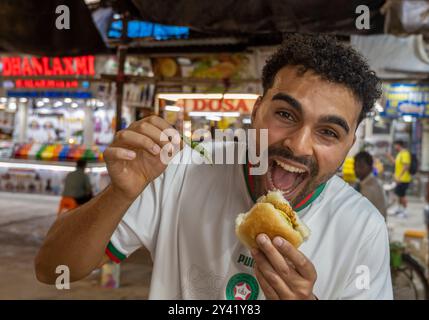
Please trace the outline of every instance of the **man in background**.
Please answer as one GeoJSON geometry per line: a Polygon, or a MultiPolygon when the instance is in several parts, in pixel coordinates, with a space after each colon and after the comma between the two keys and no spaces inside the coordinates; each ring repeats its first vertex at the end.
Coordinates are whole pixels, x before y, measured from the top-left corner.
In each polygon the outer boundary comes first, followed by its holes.
{"type": "Polygon", "coordinates": [[[360,179],[357,190],[370,201],[378,210],[383,216],[386,220],[386,201],[383,189],[378,179],[374,176],[373,171],[373,158],[367,151],[363,151],[356,154],[354,163],[356,176],[360,179]]]}
{"type": "Polygon", "coordinates": [[[407,202],[406,193],[412,178],[410,171],[411,159],[411,154],[405,147],[405,143],[397,139],[394,143],[394,149],[397,154],[395,159],[392,155],[388,155],[388,159],[395,164],[394,177],[396,184],[394,192],[398,199],[399,204],[395,214],[401,217],[407,217],[406,207],[407,209],[407,202]]]}
{"type": "Polygon", "coordinates": [[[70,173],[66,176],[64,190],[62,196],[65,197],[69,197],[74,199],[78,205],[84,204],[91,199],[93,195],[89,177],[85,172],[85,169],[87,164],[85,160],[78,160],[76,166],[76,170],[70,173]]]}

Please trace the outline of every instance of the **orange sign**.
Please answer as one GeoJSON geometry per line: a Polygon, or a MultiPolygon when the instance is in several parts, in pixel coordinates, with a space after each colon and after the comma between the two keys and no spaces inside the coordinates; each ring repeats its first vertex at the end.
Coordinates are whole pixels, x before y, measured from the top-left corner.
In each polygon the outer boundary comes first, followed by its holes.
{"type": "Polygon", "coordinates": [[[255,100],[251,99],[222,99],[218,100],[214,99],[182,99],[184,100],[179,100],[177,104],[184,107],[187,112],[239,112],[243,114],[250,114],[253,108],[255,100]]]}

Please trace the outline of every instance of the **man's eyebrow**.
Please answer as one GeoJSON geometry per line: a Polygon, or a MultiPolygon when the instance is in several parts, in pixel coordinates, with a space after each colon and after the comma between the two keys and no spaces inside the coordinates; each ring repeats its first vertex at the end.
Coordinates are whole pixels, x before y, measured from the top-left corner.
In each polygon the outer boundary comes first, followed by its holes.
{"type": "Polygon", "coordinates": [[[326,116],[323,116],[319,121],[319,122],[328,123],[334,124],[339,126],[343,128],[346,131],[347,135],[350,131],[349,125],[348,125],[346,120],[341,117],[334,115],[330,115],[326,116]]]}
{"type": "Polygon", "coordinates": [[[272,97],[272,101],[277,100],[281,100],[286,102],[296,110],[297,112],[302,113],[302,107],[300,102],[291,96],[285,93],[277,93],[272,97]]]}
{"type": "MultiPolygon", "coordinates": [[[[302,113],[302,106],[300,102],[291,96],[285,93],[277,93],[272,97],[272,101],[277,100],[281,100],[286,102],[296,110],[297,112],[302,113]]],[[[319,122],[335,124],[343,128],[347,134],[350,132],[350,128],[346,120],[343,118],[339,116],[333,115],[329,115],[327,116],[323,116],[319,121],[319,122]]]]}

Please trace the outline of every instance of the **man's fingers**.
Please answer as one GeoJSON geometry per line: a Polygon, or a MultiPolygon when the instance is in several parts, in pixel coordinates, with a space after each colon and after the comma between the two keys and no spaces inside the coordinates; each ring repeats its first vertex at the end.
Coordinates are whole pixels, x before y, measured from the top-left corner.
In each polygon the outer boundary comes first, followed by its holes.
{"type": "Polygon", "coordinates": [[[133,149],[143,149],[154,155],[159,154],[162,148],[149,137],[145,135],[137,133],[131,130],[122,130],[116,133],[115,141],[115,145],[126,147],[129,147],[133,149]]]}
{"type": "Polygon", "coordinates": [[[106,148],[103,154],[104,159],[108,162],[109,161],[123,160],[128,161],[135,159],[137,153],[132,150],[127,149],[119,147],[109,147],[107,148],[106,148]]]}
{"type": "Polygon", "coordinates": [[[281,299],[284,299],[292,296],[292,292],[285,282],[280,276],[273,268],[263,252],[257,249],[252,250],[252,255],[259,270],[266,280],[269,285],[273,288],[281,299]]]}
{"type": "Polygon", "coordinates": [[[174,144],[179,145],[180,141],[180,135],[176,130],[171,127],[166,128],[161,130],[161,129],[147,121],[143,121],[145,122],[140,122],[133,126],[128,129],[132,130],[140,134],[145,135],[152,139],[155,142],[162,147],[163,146],[169,144],[174,144]],[[173,137],[169,140],[168,137],[173,137]]]}
{"type": "Polygon", "coordinates": [[[255,275],[263,292],[264,292],[265,298],[271,300],[279,300],[279,297],[275,291],[269,284],[262,274],[259,270],[258,266],[255,266],[254,272],[255,270],[255,275]]]}
{"type": "Polygon", "coordinates": [[[297,249],[290,243],[284,239],[280,237],[276,237],[273,241],[274,244],[280,253],[286,258],[295,266],[295,270],[304,278],[309,280],[313,282],[316,280],[317,274],[313,264],[311,262],[304,254],[297,249]]]}
{"type": "Polygon", "coordinates": [[[160,117],[156,116],[152,116],[145,118],[146,119],[144,120],[150,123],[162,131],[173,127],[164,119],[160,117]]]}
{"type": "Polygon", "coordinates": [[[166,120],[161,118],[157,116],[151,116],[136,122],[130,125],[129,129],[139,132],[141,129],[145,127],[145,124],[149,124],[158,129],[162,132],[166,133],[168,135],[178,135],[179,137],[179,132],[170,125],[166,120]]]}
{"type": "Polygon", "coordinates": [[[286,281],[286,280],[291,273],[291,267],[288,265],[283,256],[273,244],[269,238],[269,237],[264,234],[259,234],[257,237],[257,242],[261,250],[265,255],[268,260],[274,269],[279,275],[282,279],[286,281]]]}

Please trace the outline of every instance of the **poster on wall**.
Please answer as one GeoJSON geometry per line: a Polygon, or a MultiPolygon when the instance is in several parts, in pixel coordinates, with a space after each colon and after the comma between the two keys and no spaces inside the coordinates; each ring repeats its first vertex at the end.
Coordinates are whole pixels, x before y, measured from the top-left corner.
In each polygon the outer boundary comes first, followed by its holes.
{"type": "Polygon", "coordinates": [[[223,80],[224,83],[197,86],[200,92],[215,93],[221,93],[228,89],[227,92],[239,92],[254,93],[258,91],[258,84],[244,81],[238,85],[236,84],[230,84],[231,81],[237,80],[256,79],[256,73],[254,56],[252,55],[240,53],[234,54],[226,54],[210,55],[190,58],[190,64],[182,66],[183,77],[186,77],[208,79],[216,79],[223,80]],[[226,86],[231,86],[227,88],[226,86]]]}
{"type": "Polygon", "coordinates": [[[380,114],[387,117],[395,117],[407,115],[422,118],[429,117],[429,84],[398,83],[393,83],[384,87],[385,96],[384,111],[380,114]]]}
{"type": "Polygon", "coordinates": [[[13,129],[14,129],[15,113],[11,112],[7,112],[7,111],[3,109],[2,111],[0,108],[0,142],[4,140],[8,141],[12,139],[13,129]]]}
{"type": "Polygon", "coordinates": [[[44,118],[40,117],[36,114],[32,115],[29,115],[28,119],[27,138],[28,142],[49,143],[53,143],[61,140],[61,135],[62,131],[60,123],[61,121],[59,117],[54,115],[45,116],[44,118]]]}
{"type": "Polygon", "coordinates": [[[36,112],[29,114],[27,122],[26,141],[37,143],[74,143],[81,144],[83,139],[83,126],[84,114],[83,110],[75,109],[70,110],[65,110],[49,113],[36,112]]]}

